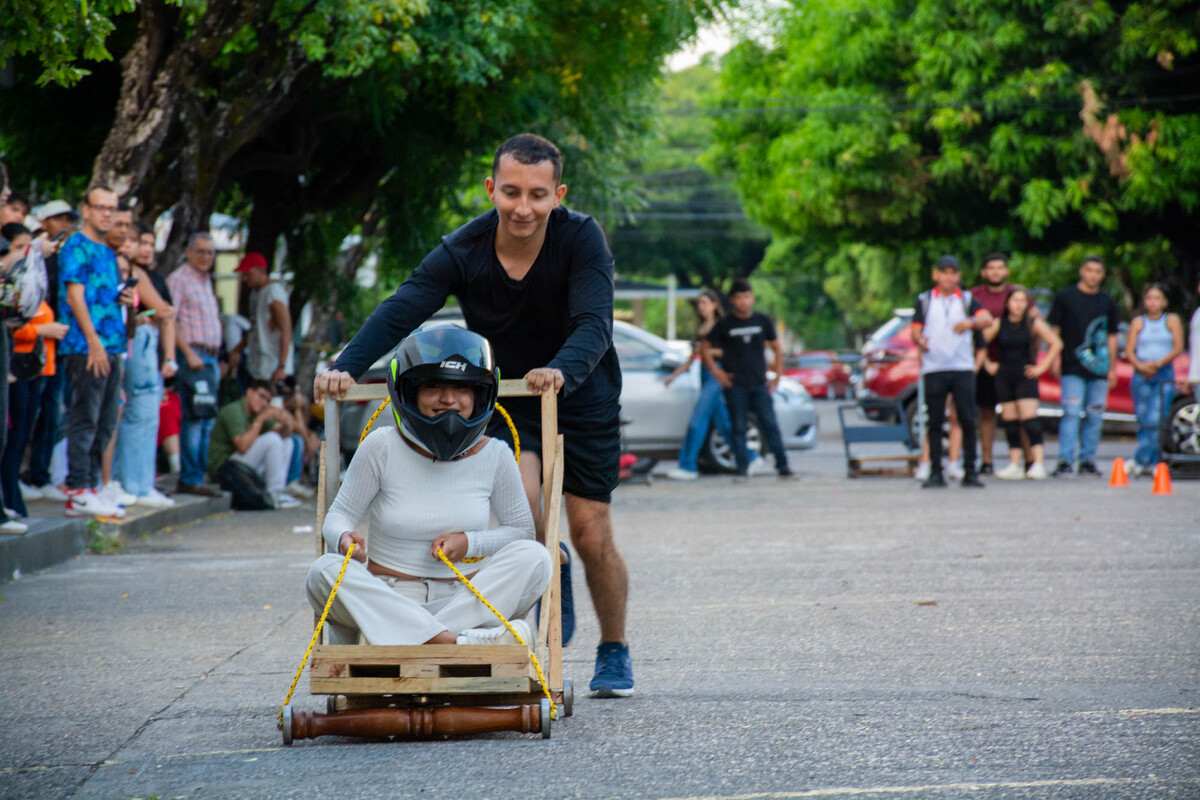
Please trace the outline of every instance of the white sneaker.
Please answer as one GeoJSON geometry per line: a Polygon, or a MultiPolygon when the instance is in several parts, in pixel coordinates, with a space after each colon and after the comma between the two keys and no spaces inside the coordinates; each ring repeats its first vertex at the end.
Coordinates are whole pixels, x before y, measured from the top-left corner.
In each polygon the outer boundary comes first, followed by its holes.
{"type": "Polygon", "coordinates": [[[666,472],[665,476],[670,480],[687,481],[697,480],[699,476],[698,472],[685,469],[679,467],[675,467],[666,472]]]}
{"type": "Polygon", "coordinates": [[[1029,469],[1026,474],[1026,478],[1033,480],[1044,480],[1049,477],[1043,462],[1035,462],[1029,469]]]}
{"type": "Polygon", "coordinates": [[[776,471],[768,462],[766,458],[760,456],[751,462],[748,466],[747,471],[747,475],[751,477],[770,475],[775,475],[776,471]]]}
{"type": "Polygon", "coordinates": [[[928,479],[931,473],[931,463],[928,461],[919,461],[916,468],[914,475],[915,480],[919,482],[923,482],[928,479]]]}
{"type": "Polygon", "coordinates": [[[23,482],[19,481],[19,489],[23,500],[27,502],[44,498],[43,493],[38,489],[23,482]]]}
{"type": "Polygon", "coordinates": [[[23,534],[28,531],[28,526],[16,519],[8,518],[0,526],[0,534],[15,534],[13,535],[23,534]]]}
{"type": "Polygon", "coordinates": [[[68,497],[65,491],[51,483],[38,487],[34,487],[36,491],[40,492],[43,499],[54,501],[63,502],[67,501],[68,497]]]}
{"type": "Polygon", "coordinates": [[[175,501],[159,492],[155,489],[151,489],[148,494],[137,498],[137,504],[150,508],[167,508],[174,507],[175,501]]]}
{"type": "Polygon", "coordinates": [[[945,469],[945,477],[949,480],[961,480],[965,474],[962,465],[960,461],[955,460],[946,464],[945,469]]]}
{"type": "Polygon", "coordinates": [[[294,497],[306,500],[311,499],[314,495],[314,490],[297,480],[290,483],[285,487],[287,493],[294,497]]]}
{"type": "Polygon", "coordinates": [[[276,510],[295,508],[301,506],[301,502],[286,492],[281,491],[273,495],[276,510]]]}
{"type": "MultiPolygon", "coordinates": [[[[506,645],[519,644],[503,625],[493,627],[469,629],[459,634],[457,643],[461,645],[506,645]]],[[[512,627],[516,630],[527,645],[532,645],[533,638],[530,626],[525,620],[510,620],[512,627]]]]}
{"type": "Polygon", "coordinates": [[[117,506],[131,506],[136,504],[138,500],[137,496],[131,494],[125,491],[119,482],[114,480],[109,482],[106,486],[99,490],[99,494],[112,505],[117,506]]]}
{"type": "Polygon", "coordinates": [[[72,517],[81,516],[112,517],[119,517],[124,516],[124,511],[113,505],[93,489],[81,489],[68,492],[65,514],[72,517]]]}
{"type": "Polygon", "coordinates": [[[1019,464],[1011,461],[1007,466],[1002,469],[995,472],[995,478],[1003,480],[1023,480],[1026,476],[1026,470],[1019,464]]]}

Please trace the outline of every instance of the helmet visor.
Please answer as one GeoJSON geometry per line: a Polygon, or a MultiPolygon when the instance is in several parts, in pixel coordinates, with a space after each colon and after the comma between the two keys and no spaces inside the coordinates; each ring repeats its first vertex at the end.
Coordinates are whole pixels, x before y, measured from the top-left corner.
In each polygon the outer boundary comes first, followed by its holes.
{"type": "Polygon", "coordinates": [[[470,366],[489,372],[494,369],[494,358],[489,344],[486,339],[457,325],[445,324],[424,329],[404,342],[397,355],[403,357],[399,366],[401,372],[410,367],[425,364],[438,364],[454,355],[460,357],[470,366]]]}

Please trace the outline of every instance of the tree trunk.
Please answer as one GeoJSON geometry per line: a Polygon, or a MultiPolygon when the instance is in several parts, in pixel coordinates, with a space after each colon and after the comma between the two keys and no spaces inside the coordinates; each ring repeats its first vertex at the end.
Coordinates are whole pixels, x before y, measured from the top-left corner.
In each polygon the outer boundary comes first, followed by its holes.
{"type": "Polygon", "coordinates": [[[181,89],[178,80],[183,60],[181,50],[171,48],[175,44],[173,32],[179,22],[177,10],[156,2],[144,2],[139,5],[139,20],[135,41],[123,59],[121,85],[112,125],[93,166],[92,182],[110,186],[122,199],[137,195],[170,130],[181,89]]]}

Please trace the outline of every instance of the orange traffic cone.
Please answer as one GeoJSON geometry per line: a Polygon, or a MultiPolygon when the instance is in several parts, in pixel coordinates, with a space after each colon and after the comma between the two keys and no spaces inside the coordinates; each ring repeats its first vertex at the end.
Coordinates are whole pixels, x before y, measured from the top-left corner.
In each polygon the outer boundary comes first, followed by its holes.
{"type": "Polygon", "coordinates": [[[1129,482],[1128,476],[1123,458],[1119,457],[1114,459],[1110,476],[1109,486],[1114,488],[1128,486],[1129,482]]]}
{"type": "Polygon", "coordinates": [[[1152,494],[1166,496],[1172,494],[1172,485],[1169,467],[1165,462],[1159,462],[1155,468],[1152,494]]]}

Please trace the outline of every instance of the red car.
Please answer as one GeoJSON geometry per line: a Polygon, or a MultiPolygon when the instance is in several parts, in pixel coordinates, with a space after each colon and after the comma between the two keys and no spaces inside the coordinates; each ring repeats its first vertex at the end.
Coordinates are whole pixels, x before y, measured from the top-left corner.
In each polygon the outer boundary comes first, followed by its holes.
{"type": "MultiPolygon", "coordinates": [[[[867,395],[901,400],[911,421],[916,417],[917,382],[919,375],[918,351],[911,337],[913,309],[897,309],[894,317],[878,329],[863,348],[863,392],[867,395]]],[[[1106,426],[1130,426],[1136,423],[1131,392],[1133,368],[1123,357],[1119,357],[1116,370],[1118,384],[1109,392],[1105,415],[1106,426]]],[[[1042,405],[1040,415],[1055,421],[1061,416],[1060,402],[1061,394],[1059,378],[1048,371],[1039,379],[1039,392],[1042,405]]],[[[1174,366],[1177,378],[1181,383],[1188,374],[1189,356],[1185,353],[1176,358],[1174,366]]],[[[1124,351],[1126,326],[1122,324],[1119,337],[1119,353],[1124,351]]]]}
{"type": "Polygon", "coordinates": [[[795,379],[802,384],[813,398],[848,398],[852,395],[851,382],[851,372],[834,351],[806,351],[788,356],[785,360],[784,375],[795,379]]]}

